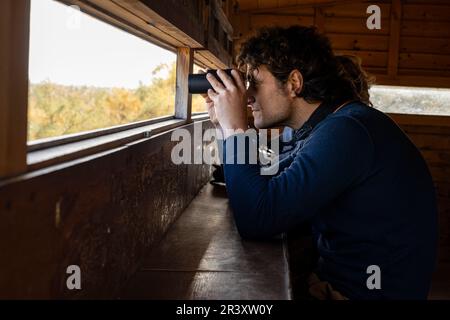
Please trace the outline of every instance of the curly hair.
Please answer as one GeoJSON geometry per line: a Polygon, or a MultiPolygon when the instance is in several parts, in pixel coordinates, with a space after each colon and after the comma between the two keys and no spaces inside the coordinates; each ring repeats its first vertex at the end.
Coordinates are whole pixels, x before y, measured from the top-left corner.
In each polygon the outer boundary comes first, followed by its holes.
{"type": "Polygon", "coordinates": [[[368,89],[373,79],[362,70],[360,60],[353,56],[337,56],[333,53],[329,39],[325,36],[320,34],[315,27],[293,26],[286,28],[278,27],[262,28],[257,35],[250,38],[242,45],[240,53],[237,57],[237,62],[239,69],[249,64],[250,72],[264,64],[268,69],[281,84],[285,84],[292,70],[298,69],[303,77],[303,87],[298,96],[303,98],[308,102],[326,101],[337,102],[348,100],[359,100],[370,105],[368,89]]]}

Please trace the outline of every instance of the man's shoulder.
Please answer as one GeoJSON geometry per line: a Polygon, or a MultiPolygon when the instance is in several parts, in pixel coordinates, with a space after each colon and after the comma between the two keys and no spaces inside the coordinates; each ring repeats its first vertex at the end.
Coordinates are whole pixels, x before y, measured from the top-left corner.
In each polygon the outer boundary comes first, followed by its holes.
{"type": "Polygon", "coordinates": [[[315,129],[322,131],[322,134],[333,134],[332,132],[337,130],[342,131],[346,131],[355,134],[360,134],[367,135],[372,138],[373,134],[381,128],[386,128],[394,125],[394,122],[387,115],[373,107],[367,105],[361,102],[352,102],[326,117],[315,129]]]}
{"type": "Polygon", "coordinates": [[[312,133],[329,135],[333,136],[339,133],[346,133],[353,135],[361,135],[370,137],[369,131],[364,120],[369,117],[371,117],[369,107],[362,104],[358,104],[354,104],[348,105],[334,113],[331,114],[319,123],[313,131],[312,133]]]}

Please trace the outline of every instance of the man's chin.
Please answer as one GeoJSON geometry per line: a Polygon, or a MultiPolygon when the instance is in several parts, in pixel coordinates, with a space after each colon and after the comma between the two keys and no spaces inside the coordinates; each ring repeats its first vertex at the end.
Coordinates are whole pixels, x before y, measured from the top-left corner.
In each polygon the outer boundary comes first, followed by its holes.
{"type": "Polygon", "coordinates": [[[273,125],[268,123],[264,123],[263,121],[257,121],[255,118],[254,124],[255,128],[259,130],[262,129],[269,129],[274,127],[273,125]]]}
{"type": "Polygon", "coordinates": [[[266,127],[262,124],[255,121],[254,123],[254,127],[259,130],[262,129],[266,129],[266,127]]]}

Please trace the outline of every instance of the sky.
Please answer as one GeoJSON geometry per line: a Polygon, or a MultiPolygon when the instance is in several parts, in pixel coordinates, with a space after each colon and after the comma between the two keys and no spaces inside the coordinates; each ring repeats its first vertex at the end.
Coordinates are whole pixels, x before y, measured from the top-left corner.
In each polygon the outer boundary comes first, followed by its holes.
{"type": "Polygon", "coordinates": [[[55,83],[66,85],[86,85],[100,87],[113,87],[136,88],[141,80],[145,84],[151,83],[152,75],[152,70],[161,63],[172,63],[177,59],[175,54],[78,11],[53,0],[31,0],[30,53],[29,78],[30,82],[37,83],[48,80],[55,83]]]}

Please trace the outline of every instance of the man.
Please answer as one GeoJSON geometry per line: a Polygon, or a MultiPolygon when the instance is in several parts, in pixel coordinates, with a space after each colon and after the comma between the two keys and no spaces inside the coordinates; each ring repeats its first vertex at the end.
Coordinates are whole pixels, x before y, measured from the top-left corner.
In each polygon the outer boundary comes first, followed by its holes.
{"type": "MultiPolygon", "coordinates": [[[[215,90],[209,90],[206,100],[211,119],[223,133],[224,148],[239,137],[235,130],[245,131],[248,127],[245,105],[249,104],[252,108],[255,126],[260,129],[282,126],[293,128],[293,149],[281,162],[279,173],[273,176],[261,175],[259,165],[224,163],[225,180],[237,227],[242,237],[258,239],[270,237],[288,231],[307,220],[312,225],[320,258],[312,280],[312,292],[316,283],[325,283],[328,295],[315,295],[319,298],[340,299],[423,299],[427,297],[436,257],[437,237],[437,213],[433,183],[426,165],[419,151],[395,123],[386,115],[369,106],[368,84],[366,75],[350,58],[334,56],[328,40],[313,28],[296,26],[288,28],[271,28],[261,30],[259,34],[243,44],[238,60],[239,65],[247,68],[250,85],[247,90],[238,70],[234,70],[231,78],[219,70],[218,75],[223,83],[210,74],[207,78],[215,90]],[[373,270],[378,271],[379,281],[373,285],[368,280],[373,270]]],[[[250,153],[248,144],[244,152],[250,153]]]]}

